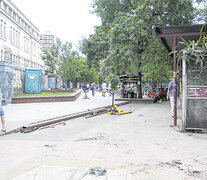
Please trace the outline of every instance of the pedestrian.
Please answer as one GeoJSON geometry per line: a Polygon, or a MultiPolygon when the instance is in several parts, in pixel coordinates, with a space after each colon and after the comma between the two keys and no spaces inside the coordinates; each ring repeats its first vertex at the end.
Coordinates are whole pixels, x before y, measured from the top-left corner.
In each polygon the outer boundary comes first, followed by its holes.
{"type": "Polygon", "coordinates": [[[132,98],[136,98],[137,96],[137,87],[135,83],[133,83],[132,86],[131,92],[131,96],[132,98]]]}
{"type": "Polygon", "coordinates": [[[111,90],[112,90],[111,86],[111,82],[109,80],[108,86],[109,96],[111,96],[111,90]]]}
{"type": "Polygon", "coordinates": [[[125,88],[124,83],[122,83],[120,89],[120,96],[121,98],[125,98],[125,88]]]}
{"type": "Polygon", "coordinates": [[[96,86],[95,82],[93,82],[90,87],[90,88],[92,91],[92,96],[96,95],[95,94],[95,86],[96,86]]]}
{"type": "Polygon", "coordinates": [[[4,132],[6,132],[5,125],[5,116],[2,106],[2,92],[0,88],[0,113],[1,119],[2,127],[1,131],[4,132]]]}
{"type": "MultiPolygon", "coordinates": [[[[167,100],[170,99],[171,110],[171,114],[173,118],[174,116],[174,86],[173,88],[174,81],[174,77],[169,83],[168,87],[167,96],[167,100]]],[[[179,95],[179,85],[177,82],[177,93],[176,91],[177,95],[177,108],[180,107],[181,103],[181,101],[179,95]]]]}
{"type": "Polygon", "coordinates": [[[106,85],[105,81],[103,81],[102,86],[102,96],[105,97],[106,89],[106,85]]]}

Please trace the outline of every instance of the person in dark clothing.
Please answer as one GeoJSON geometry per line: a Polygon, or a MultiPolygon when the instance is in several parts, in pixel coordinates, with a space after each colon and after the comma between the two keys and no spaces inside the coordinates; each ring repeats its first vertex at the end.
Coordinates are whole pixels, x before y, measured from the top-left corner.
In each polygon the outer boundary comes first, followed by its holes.
{"type": "Polygon", "coordinates": [[[153,102],[154,103],[155,103],[161,99],[166,100],[167,100],[166,95],[164,92],[164,88],[161,88],[157,97],[156,96],[153,102]]]}
{"type": "Polygon", "coordinates": [[[87,94],[89,91],[89,85],[88,87],[85,83],[82,87],[83,91],[85,94],[83,98],[84,99],[89,99],[89,96],[88,98],[87,94]]]}
{"type": "Polygon", "coordinates": [[[90,89],[92,90],[92,96],[96,95],[95,94],[95,85],[96,85],[94,81],[91,85],[90,89]]]}

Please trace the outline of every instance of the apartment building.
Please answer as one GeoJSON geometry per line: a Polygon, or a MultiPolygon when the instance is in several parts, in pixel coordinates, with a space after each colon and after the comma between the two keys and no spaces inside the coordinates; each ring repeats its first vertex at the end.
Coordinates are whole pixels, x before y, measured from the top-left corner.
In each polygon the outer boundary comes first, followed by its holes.
{"type": "Polygon", "coordinates": [[[14,3],[9,0],[0,0],[0,63],[4,62],[11,65],[14,69],[14,89],[23,89],[24,81],[24,70],[27,68],[41,68],[44,72],[44,63],[41,58],[41,49],[43,45],[40,40],[39,29],[22,13],[14,3]]]}
{"type": "Polygon", "coordinates": [[[48,31],[43,33],[40,35],[40,40],[44,46],[48,48],[52,47],[52,45],[56,43],[56,36],[48,31]]]}

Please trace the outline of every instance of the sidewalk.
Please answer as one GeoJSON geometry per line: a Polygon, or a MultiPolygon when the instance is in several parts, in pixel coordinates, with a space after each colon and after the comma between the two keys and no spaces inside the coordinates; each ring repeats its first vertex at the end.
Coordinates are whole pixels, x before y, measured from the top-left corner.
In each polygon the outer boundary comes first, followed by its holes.
{"type": "MultiPolygon", "coordinates": [[[[134,112],[126,115],[114,115],[104,114],[87,119],[83,118],[78,118],[73,121],[69,121],[64,125],[60,125],[53,128],[47,128],[42,130],[38,130],[27,134],[19,133],[0,137],[0,144],[2,144],[0,154],[0,179],[23,180],[21,179],[34,180],[66,179],[75,180],[79,179],[84,180],[102,179],[113,180],[149,180],[153,179],[160,180],[200,180],[207,179],[207,140],[207,134],[181,133],[176,131],[171,127],[173,120],[170,114],[170,104],[166,101],[162,103],[142,104],[138,103],[124,105],[119,109],[130,110],[134,112]],[[98,177],[88,174],[90,168],[98,167],[105,168],[107,172],[106,176],[98,177]]],[[[66,109],[69,114],[73,110],[80,111],[98,106],[106,105],[111,103],[111,97],[102,97],[97,92],[94,98],[89,95],[90,99],[83,100],[81,95],[75,104],[65,103],[59,103],[41,104],[40,107],[35,104],[23,107],[29,110],[24,109],[21,113],[27,113],[24,122],[35,120],[35,118],[28,115],[38,112],[42,118],[51,115],[64,115],[66,109]],[[40,109],[44,107],[49,109],[40,109]]],[[[13,111],[17,112],[15,107],[13,111]]]]}
{"type": "MultiPolygon", "coordinates": [[[[91,94],[91,90],[90,92],[86,94],[88,95],[89,99],[83,99],[84,93],[82,93],[76,101],[64,102],[60,102],[38,103],[34,103],[12,104],[8,104],[5,106],[3,106],[4,112],[5,110],[6,126],[7,132],[12,130],[16,128],[22,127],[24,125],[30,124],[30,123],[48,119],[51,118],[58,117],[71,114],[80,112],[105,106],[111,105],[112,103],[112,97],[111,97],[107,94],[106,93],[106,97],[102,97],[100,92],[96,92],[94,98],[91,94]]],[[[118,104],[121,103],[119,100],[118,104]]]]}

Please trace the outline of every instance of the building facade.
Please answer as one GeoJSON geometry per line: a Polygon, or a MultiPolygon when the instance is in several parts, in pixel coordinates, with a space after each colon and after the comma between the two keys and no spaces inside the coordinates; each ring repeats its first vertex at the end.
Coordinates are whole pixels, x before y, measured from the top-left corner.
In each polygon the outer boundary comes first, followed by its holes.
{"type": "Polygon", "coordinates": [[[26,68],[36,68],[44,70],[44,63],[41,58],[41,49],[43,45],[40,40],[39,29],[19,10],[14,3],[9,0],[0,0],[0,62],[4,62],[14,67],[14,89],[18,89],[23,90],[24,88],[24,72],[26,68]]]}
{"type": "Polygon", "coordinates": [[[42,33],[40,36],[40,40],[44,46],[48,48],[52,47],[53,44],[56,44],[56,36],[49,32],[44,32],[46,33],[42,33]]]}

